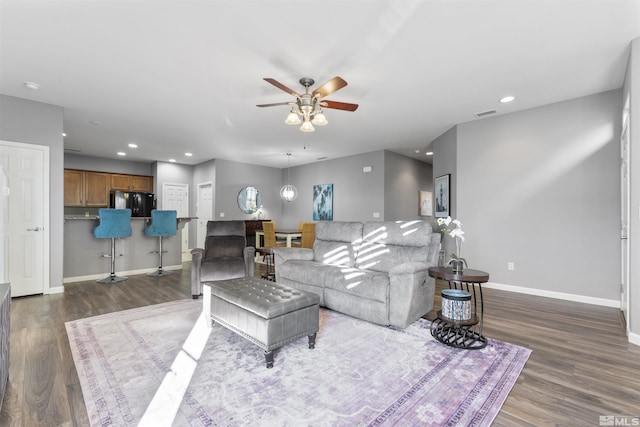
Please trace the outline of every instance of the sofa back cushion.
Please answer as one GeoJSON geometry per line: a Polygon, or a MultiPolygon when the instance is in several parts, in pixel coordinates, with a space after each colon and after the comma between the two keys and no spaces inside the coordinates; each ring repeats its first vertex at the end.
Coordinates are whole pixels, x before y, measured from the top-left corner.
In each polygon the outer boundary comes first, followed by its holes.
{"type": "Polygon", "coordinates": [[[314,254],[314,260],[321,263],[339,265],[353,267],[355,264],[355,256],[362,241],[363,229],[363,223],[357,222],[323,221],[316,224],[316,239],[313,246],[314,254]]]}
{"type": "Polygon", "coordinates": [[[363,240],[357,253],[356,264],[358,268],[388,273],[393,267],[406,262],[428,262],[432,231],[430,223],[423,221],[388,221],[386,222],[366,222],[363,226],[363,240]]]}
{"type": "Polygon", "coordinates": [[[243,258],[243,252],[246,245],[246,238],[243,236],[210,236],[212,235],[206,237],[204,258],[205,260],[214,258],[227,257],[236,257],[243,258]]]}

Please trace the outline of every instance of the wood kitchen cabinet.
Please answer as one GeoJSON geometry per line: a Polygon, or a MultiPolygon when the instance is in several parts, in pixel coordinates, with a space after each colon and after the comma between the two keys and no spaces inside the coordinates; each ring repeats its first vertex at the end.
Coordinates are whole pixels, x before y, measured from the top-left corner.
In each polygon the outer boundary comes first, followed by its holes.
{"type": "Polygon", "coordinates": [[[153,192],[153,177],[149,176],[115,174],[111,174],[111,189],[116,190],[130,191],[153,192]]]}
{"type": "Polygon", "coordinates": [[[109,203],[110,177],[107,173],[94,172],[65,169],[64,174],[64,206],[91,207],[107,207],[109,203]]]}

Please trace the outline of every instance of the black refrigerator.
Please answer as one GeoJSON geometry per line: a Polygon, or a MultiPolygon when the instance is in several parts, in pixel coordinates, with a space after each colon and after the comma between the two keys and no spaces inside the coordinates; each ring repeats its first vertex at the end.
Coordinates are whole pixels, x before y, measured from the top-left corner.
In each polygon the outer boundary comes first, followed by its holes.
{"type": "Polygon", "coordinates": [[[155,204],[154,193],[119,191],[112,190],[110,193],[110,208],[125,209],[131,209],[132,213],[132,217],[151,217],[151,210],[155,208],[155,204]]]}

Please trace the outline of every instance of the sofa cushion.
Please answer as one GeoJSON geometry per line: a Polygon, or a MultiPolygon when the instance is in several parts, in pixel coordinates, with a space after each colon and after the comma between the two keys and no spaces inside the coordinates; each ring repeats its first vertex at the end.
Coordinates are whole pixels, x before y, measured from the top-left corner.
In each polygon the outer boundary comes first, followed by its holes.
{"type": "Polygon", "coordinates": [[[426,263],[429,257],[429,246],[431,242],[432,227],[429,223],[422,221],[399,221],[395,222],[368,222],[363,225],[363,241],[358,252],[355,267],[387,273],[395,266],[408,262],[421,262],[426,263]]]}
{"type": "Polygon", "coordinates": [[[386,302],[389,294],[389,276],[383,273],[358,269],[349,267],[328,266],[325,278],[324,285],[326,289],[333,289],[344,293],[382,302],[386,302]]]}
{"type": "Polygon", "coordinates": [[[280,278],[313,286],[323,287],[325,280],[325,276],[328,266],[314,261],[294,260],[288,260],[278,266],[278,278],[280,278]]]}
{"type": "Polygon", "coordinates": [[[342,265],[352,267],[355,265],[355,257],[362,240],[362,230],[363,224],[359,222],[350,222],[329,221],[316,223],[316,239],[313,246],[315,261],[325,264],[342,265]]]}
{"type": "Polygon", "coordinates": [[[243,252],[246,245],[246,238],[243,236],[206,236],[204,259],[223,257],[243,257],[243,252]]]}
{"type": "Polygon", "coordinates": [[[241,255],[240,257],[221,257],[210,259],[205,259],[202,263],[200,269],[201,278],[200,279],[201,282],[222,280],[244,277],[247,273],[244,259],[241,255]]]}

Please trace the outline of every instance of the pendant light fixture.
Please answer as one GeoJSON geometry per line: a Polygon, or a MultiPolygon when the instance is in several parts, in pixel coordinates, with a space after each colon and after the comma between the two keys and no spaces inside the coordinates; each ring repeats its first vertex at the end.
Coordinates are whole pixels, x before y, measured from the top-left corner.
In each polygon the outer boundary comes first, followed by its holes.
{"type": "Polygon", "coordinates": [[[289,179],[290,159],[291,153],[287,153],[287,184],[281,188],[280,193],[281,198],[287,202],[290,202],[296,199],[297,195],[297,190],[295,186],[291,185],[289,179]]]}

